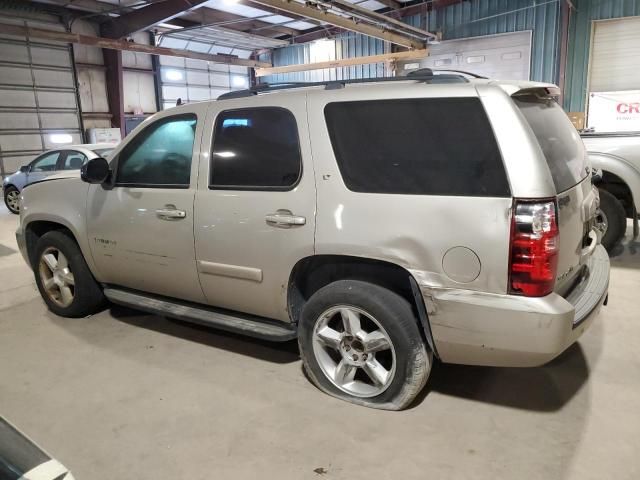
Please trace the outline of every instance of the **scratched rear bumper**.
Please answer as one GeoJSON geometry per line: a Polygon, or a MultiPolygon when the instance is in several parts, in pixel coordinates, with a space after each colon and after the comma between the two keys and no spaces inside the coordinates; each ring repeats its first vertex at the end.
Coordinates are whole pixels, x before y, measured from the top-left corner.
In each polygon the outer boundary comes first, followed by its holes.
{"type": "Polygon", "coordinates": [[[608,294],[609,276],[609,259],[603,247],[599,246],[587,264],[590,274],[565,298],[555,293],[539,298],[530,298],[511,295],[490,294],[466,290],[421,288],[429,309],[429,319],[437,351],[443,362],[475,365],[521,367],[541,365],[556,357],[579,338],[592,323],[608,294]]]}

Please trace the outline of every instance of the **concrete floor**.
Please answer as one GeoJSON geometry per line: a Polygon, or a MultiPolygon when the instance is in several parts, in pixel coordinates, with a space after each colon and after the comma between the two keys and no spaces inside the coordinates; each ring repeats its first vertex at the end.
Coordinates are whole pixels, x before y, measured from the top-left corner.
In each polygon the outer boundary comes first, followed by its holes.
{"type": "Polygon", "coordinates": [[[48,312],[39,297],[30,272],[16,249],[13,233],[18,218],[1,209],[0,214],[0,413],[71,469],[77,479],[209,479],[213,478],[344,479],[483,478],[570,479],[640,479],[640,313],[640,243],[627,244],[613,261],[609,304],[587,334],[553,363],[537,369],[502,369],[436,365],[425,394],[413,408],[399,413],[377,411],[343,403],[319,392],[304,377],[295,344],[272,345],[114,307],[88,319],[62,319],[48,312]]]}

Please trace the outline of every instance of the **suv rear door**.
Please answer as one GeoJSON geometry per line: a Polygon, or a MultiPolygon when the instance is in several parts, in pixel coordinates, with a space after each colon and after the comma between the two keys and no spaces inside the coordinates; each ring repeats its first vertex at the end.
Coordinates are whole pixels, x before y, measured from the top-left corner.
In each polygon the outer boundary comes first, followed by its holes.
{"type": "Polygon", "coordinates": [[[565,295],[572,285],[595,248],[597,241],[594,222],[597,203],[595,190],[592,186],[586,151],[578,133],[563,110],[555,99],[545,94],[543,89],[516,93],[512,98],[527,121],[535,136],[547,162],[557,193],[559,240],[559,253],[555,292],[565,295]]]}
{"type": "Polygon", "coordinates": [[[316,193],[306,117],[306,98],[303,92],[285,96],[266,95],[251,99],[251,108],[246,108],[245,100],[224,100],[212,104],[201,149],[210,152],[210,161],[201,162],[195,204],[195,248],[200,281],[208,303],[215,306],[276,319],[288,321],[287,290],[290,275],[297,261],[314,253],[315,210],[316,193]]]}

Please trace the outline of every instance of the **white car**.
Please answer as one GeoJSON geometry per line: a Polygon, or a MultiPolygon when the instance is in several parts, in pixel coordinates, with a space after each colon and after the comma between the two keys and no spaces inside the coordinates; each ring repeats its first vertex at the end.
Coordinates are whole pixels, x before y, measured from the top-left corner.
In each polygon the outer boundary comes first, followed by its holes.
{"type": "Polygon", "coordinates": [[[88,160],[99,157],[107,157],[111,151],[115,148],[116,144],[85,144],[83,145],[70,145],[45,152],[28,164],[23,166],[15,173],[6,177],[3,182],[3,194],[6,206],[14,214],[19,214],[19,199],[20,193],[24,187],[35,182],[41,181],[56,174],[67,173],[78,176],[80,169],[88,160]]]}

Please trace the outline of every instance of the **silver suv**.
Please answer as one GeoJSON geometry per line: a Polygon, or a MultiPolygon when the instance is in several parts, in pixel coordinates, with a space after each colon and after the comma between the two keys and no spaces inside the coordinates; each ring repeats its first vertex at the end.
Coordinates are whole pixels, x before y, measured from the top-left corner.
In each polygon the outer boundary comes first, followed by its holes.
{"type": "Polygon", "coordinates": [[[467,79],[461,76],[424,74],[411,78],[258,88],[164,111],[147,120],[113,152],[110,162],[94,158],[83,167],[81,178],[44,182],[25,188],[17,239],[47,306],[59,316],[84,317],[110,301],[153,313],[277,341],[298,339],[302,360],[311,380],[326,393],[361,405],[394,410],[406,408],[425,385],[435,356],[444,362],[500,366],[534,366],[544,364],[571,345],[585,331],[608,296],[609,261],[594,220],[598,202],[583,144],[554,97],[558,89],[548,84],[467,79]]]}

